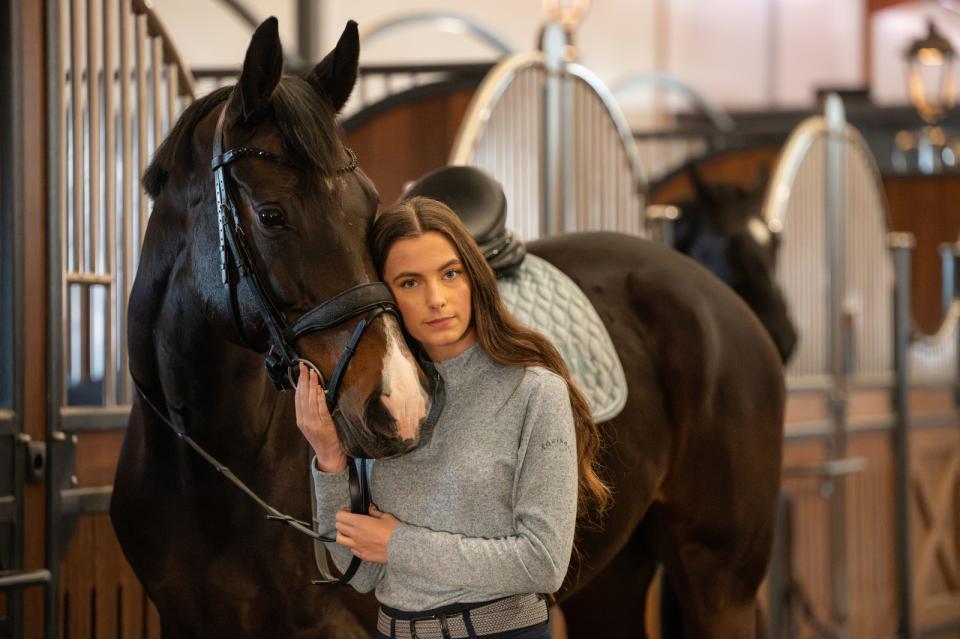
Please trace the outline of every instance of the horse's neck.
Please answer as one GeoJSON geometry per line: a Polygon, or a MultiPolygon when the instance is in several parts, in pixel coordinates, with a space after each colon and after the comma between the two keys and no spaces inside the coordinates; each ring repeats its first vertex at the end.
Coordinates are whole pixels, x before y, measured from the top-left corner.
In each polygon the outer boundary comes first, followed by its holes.
{"type": "Polygon", "coordinates": [[[131,371],[152,402],[156,403],[195,439],[229,456],[232,452],[263,448],[272,424],[288,413],[287,398],[278,396],[266,379],[262,357],[227,341],[217,327],[211,326],[203,312],[204,302],[190,284],[194,277],[179,230],[165,227],[161,220],[152,219],[130,301],[129,338],[131,371]]]}

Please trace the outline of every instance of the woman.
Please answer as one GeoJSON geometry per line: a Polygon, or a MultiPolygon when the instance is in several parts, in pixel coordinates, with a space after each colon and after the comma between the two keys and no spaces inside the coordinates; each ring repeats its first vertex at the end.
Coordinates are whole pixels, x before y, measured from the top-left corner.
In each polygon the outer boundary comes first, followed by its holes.
{"type": "Polygon", "coordinates": [[[296,396],[298,425],[316,453],[313,464],[320,528],[336,529],[337,544],[327,546],[342,571],[353,554],[365,561],[350,584],[363,593],[374,588],[381,604],[377,637],[423,636],[529,638],[549,637],[547,606],[541,593],[556,592],[565,577],[572,548],[577,514],[600,516],[610,493],[593,469],[599,436],[585,400],[572,383],[559,353],[543,336],[522,326],[509,315],[499,299],[494,275],[461,221],[444,205],[428,198],[410,198],[378,216],[370,235],[376,268],[395,296],[407,335],[437,367],[446,388],[446,405],[431,435],[414,452],[374,463],[371,478],[373,501],[369,515],[349,513],[346,462],[315,373],[302,369],[296,396]]]}

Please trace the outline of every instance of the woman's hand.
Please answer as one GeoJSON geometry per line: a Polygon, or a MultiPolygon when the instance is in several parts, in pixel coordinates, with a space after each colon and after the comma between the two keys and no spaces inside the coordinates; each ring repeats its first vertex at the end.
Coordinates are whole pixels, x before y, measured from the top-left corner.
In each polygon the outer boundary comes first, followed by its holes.
{"type": "Polygon", "coordinates": [[[297,425],[316,454],[318,467],[321,471],[330,473],[339,472],[346,467],[347,462],[335,430],[333,420],[326,405],[325,393],[320,386],[316,372],[299,363],[300,372],[295,395],[296,419],[297,425]]]}
{"type": "Polygon", "coordinates": [[[350,549],[355,556],[362,560],[383,564],[387,564],[387,549],[389,540],[395,528],[400,522],[392,515],[379,511],[375,505],[370,505],[369,516],[360,514],[354,514],[347,510],[341,510],[336,515],[336,542],[350,549]]]}

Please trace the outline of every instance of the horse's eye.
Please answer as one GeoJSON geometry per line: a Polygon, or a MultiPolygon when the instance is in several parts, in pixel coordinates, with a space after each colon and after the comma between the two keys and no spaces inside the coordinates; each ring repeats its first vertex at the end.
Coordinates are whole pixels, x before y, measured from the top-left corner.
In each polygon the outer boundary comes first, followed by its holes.
{"type": "Polygon", "coordinates": [[[278,209],[263,209],[257,211],[258,218],[263,225],[267,227],[275,227],[283,225],[285,220],[283,213],[278,209]]]}

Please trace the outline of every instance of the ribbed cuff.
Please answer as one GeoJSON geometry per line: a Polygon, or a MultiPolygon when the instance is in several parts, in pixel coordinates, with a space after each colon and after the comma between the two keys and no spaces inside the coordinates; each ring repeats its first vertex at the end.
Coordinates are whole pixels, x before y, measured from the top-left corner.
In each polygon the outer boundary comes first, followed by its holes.
{"type": "Polygon", "coordinates": [[[318,468],[316,455],[311,457],[310,465],[310,469],[315,481],[319,484],[321,483],[332,487],[338,484],[348,484],[348,468],[346,467],[340,471],[333,473],[324,472],[318,468]]]}

